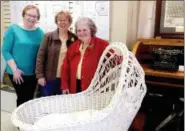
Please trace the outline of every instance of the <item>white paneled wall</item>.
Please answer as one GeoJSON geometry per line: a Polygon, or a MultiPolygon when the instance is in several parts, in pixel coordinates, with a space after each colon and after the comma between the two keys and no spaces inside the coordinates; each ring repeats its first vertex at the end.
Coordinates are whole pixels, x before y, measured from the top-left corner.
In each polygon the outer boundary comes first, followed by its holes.
{"type": "MultiPolygon", "coordinates": [[[[1,1],[1,37],[3,35],[5,30],[6,30],[10,23],[10,6],[9,1],[1,1]]],[[[2,38],[1,39],[2,41],[2,38]]]]}
{"type": "Polygon", "coordinates": [[[128,3],[130,2],[126,1],[111,1],[110,19],[110,41],[119,41],[127,44],[127,40],[126,42],[127,36],[127,30],[128,32],[127,28],[128,20],[127,22],[128,14],[128,3]]]}
{"type": "MultiPolygon", "coordinates": [[[[4,33],[10,24],[10,6],[9,1],[1,1],[1,46],[2,44],[4,33]]],[[[6,63],[3,57],[2,56],[2,51],[1,54],[1,81],[2,83],[3,76],[5,69],[6,63]]]]}
{"type": "MultiPolygon", "coordinates": [[[[14,92],[10,92],[1,90],[1,110],[8,112],[12,112],[16,107],[16,94],[14,92]]],[[[2,44],[4,33],[10,24],[10,6],[9,1],[1,1],[1,46],[2,44]]],[[[2,56],[2,52],[1,55],[1,83],[2,81],[4,72],[6,64],[6,63],[3,57],[2,56]]],[[[1,86],[2,88],[2,85],[1,86]]]]}
{"type": "MultiPolygon", "coordinates": [[[[154,28],[155,16],[155,6],[156,2],[154,1],[110,1],[110,41],[120,41],[125,43],[130,47],[132,46],[133,42],[135,42],[137,38],[144,38],[153,37],[154,28]]],[[[9,1],[2,1],[3,4],[1,4],[1,11],[3,8],[6,13],[3,14],[10,14],[7,12],[11,11],[9,9],[5,9],[5,8],[9,8],[9,1]]],[[[10,19],[8,19],[11,15],[7,15],[3,18],[5,18],[5,23],[6,27],[5,28],[9,25],[10,19]]],[[[23,2],[25,1],[20,1],[23,2]]]]}
{"type": "Polygon", "coordinates": [[[127,24],[127,32],[126,43],[128,44],[128,48],[132,49],[131,48],[132,44],[134,44],[136,42],[138,29],[138,17],[139,17],[138,15],[140,2],[138,1],[130,1],[128,4],[127,24]]]}
{"type": "Polygon", "coordinates": [[[139,18],[138,25],[138,32],[137,37],[142,38],[149,38],[154,37],[154,33],[155,19],[155,13],[156,5],[156,1],[140,1],[140,6],[138,14],[139,18]]]}

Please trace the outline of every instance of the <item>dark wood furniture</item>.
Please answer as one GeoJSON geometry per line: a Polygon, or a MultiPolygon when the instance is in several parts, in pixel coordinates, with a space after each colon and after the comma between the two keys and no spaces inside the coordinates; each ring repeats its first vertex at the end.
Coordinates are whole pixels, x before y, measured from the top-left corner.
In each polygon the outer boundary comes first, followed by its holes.
{"type": "MultiPolygon", "coordinates": [[[[184,71],[178,71],[158,70],[154,70],[151,66],[152,55],[152,51],[154,48],[165,47],[169,47],[173,48],[182,49],[184,48],[184,40],[176,39],[138,39],[132,51],[133,52],[143,68],[145,72],[145,79],[147,87],[147,94],[145,98],[144,99],[142,106],[140,107],[144,109],[145,110],[141,112],[143,113],[144,111],[145,116],[143,121],[145,121],[145,128],[143,128],[143,131],[153,130],[157,128],[161,128],[165,125],[163,120],[164,120],[170,116],[168,114],[173,115],[178,113],[182,113],[182,110],[178,110],[174,109],[174,112],[171,106],[172,105],[177,105],[178,102],[179,104],[179,99],[184,97],[184,71]],[[151,111],[156,109],[158,108],[160,108],[159,109],[158,113],[162,113],[164,116],[160,118],[160,115],[151,111]],[[161,100],[165,100],[161,107],[157,107],[158,106],[160,105],[157,105],[163,101],[161,100]],[[159,100],[155,100],[151,96],[155,96],[159,100]],[[150,114],[150,119],[146,119],[148,114],[150,114]],[[168,107],[169,105],[169,110],[164,109],[164,107],[168,107]],[[174,113],[172,114],[170,113],[172,112],[174,113]],[[156,119],[155,121],[154,123],[154,119],[156,119]]],[[[179,60],[180,58],[180,64],[184,66],[184,57],[183,55],[178,58],[179,60]]],[[[137,118],[134,120],[137,121],[137,118]]],[[[181,109],[183,108],[182,106],[181,109]]]]}
{"type": "MultiPolygon", "coordinates": [[[[184,40],[168,39],[138,39],[133,49],[133,52],[138,60],[142,66],[145,72],[146,78],[146,83],[152,85],[162,86],[174,88],[175,87],[180,88],[184,88],[184,71],[174,71],[160,70],[156,70],[152,69],[150,65],[152,58],[152,51],[154,48],[165,47],[171,47],[175,49],[176,48],[184,48],[184,40]]],[[[180,59],[180,64],[183,65],[184,65],[184,56],[182,55],[180,59]]]]}
{"type": "MultiPolygon", "coordinates": [[[[184,88],[184,71],[174,71],[160,70],[156,70],[152,69],[150,65],[152,58],[152,49],[161,47],[165,47],[180,48],[184,48],[184,40],[168,39],[138,39],[133,49],[133,52],[138,60],[142,66],[145,72],[146,76],[146,83],[152,85],[157,85],[159,88],[159,86],[172,87],[184,88]]],[[[180,64],[183,65],[184,65],[184,57],[182,54],[181,58],[177,58],[181,60],[180,64]]]]}

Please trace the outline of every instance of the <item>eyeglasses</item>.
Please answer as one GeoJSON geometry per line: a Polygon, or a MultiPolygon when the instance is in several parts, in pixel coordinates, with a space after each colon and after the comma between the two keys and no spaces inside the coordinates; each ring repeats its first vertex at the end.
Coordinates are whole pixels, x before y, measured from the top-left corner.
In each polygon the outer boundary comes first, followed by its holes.
{"type": "Polygon", "coordinates": [[[57,19],[57,22],[60,23],[65,22],[69,22],[69,20],[67,19],[57,19]]]}
{"type": "Polygon", "coordinates": [[[27,16],[31,18],[31,17],[35,19],[39,17],[34,15],[28,14],[24,14],[27,16]]]}

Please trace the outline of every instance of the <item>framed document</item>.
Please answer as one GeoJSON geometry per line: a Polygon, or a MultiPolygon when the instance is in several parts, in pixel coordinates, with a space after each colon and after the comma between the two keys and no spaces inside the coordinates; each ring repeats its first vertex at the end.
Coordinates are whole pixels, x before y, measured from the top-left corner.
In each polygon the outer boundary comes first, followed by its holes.
{"type": "Polygon", "coordinates": [[[156,9],[155,26],[155,30],[154,37],[159,36],[163,38],[169,38],[180,39],[184,39],[184,1],[171,1],[157,0],[156,5],[156,9]]]}

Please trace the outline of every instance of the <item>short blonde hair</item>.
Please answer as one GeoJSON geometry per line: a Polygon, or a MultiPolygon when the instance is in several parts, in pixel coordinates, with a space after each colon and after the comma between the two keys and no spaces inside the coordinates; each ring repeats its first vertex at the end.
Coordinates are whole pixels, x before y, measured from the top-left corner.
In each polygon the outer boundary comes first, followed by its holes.
{"type": "Polygon", "coordinates": [[[72,23],[72,17],[70,13],[71,12],[65,11],[61,10],[63,11],[58,12],[55,16],[55,23],[57,24],[59,16],[62,15],[63,15],[68,19],[70,24],[72,23]]]}
{"type": "Polygon", "coordinates": [[[38,13],[38,17],[37,17],[39,21],[40,17],[40,11],[38,7],[34,5],[28,5],[26,6],[25,6],[22,12],[22,17],[24,17],[26,13],[26,11],[32,9],[36,9],[37,13],[38,13]]]}
{"type": "Polygon", "coordinates": [[[75,31],[77,35],[77,25],[82,22],[86,24],[87,24],[87,25],[90,29],[92,38],[94,35],[95,37],[95,35],[97,31],[97,26],[96,26],[94,21],[91,19],[87,17],[82,17],[78,19],[75,24],[75,31]]]}

